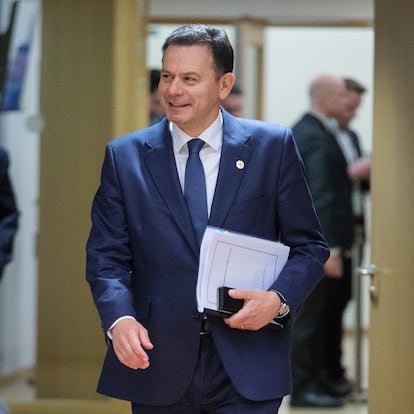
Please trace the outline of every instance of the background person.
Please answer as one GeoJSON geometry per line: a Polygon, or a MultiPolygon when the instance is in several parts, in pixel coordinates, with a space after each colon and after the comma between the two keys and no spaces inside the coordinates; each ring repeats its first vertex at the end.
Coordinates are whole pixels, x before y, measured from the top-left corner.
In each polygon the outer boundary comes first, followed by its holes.
{"type": "Polygon", "coordinates": [[[324,266],[325,276],[306,300],[294,323],[293,332],[293,355],[292,359],[293,389],[291,406],[339,407],[344,403],[337,395],[331,395],[326,385],[327,379],[325,357],[326,338],[331,335],[338,339],[338,321],[351,294],[350,259],[353,237],[352,183],[347,171],[347,162],[335,136],[338,128],[336,118],[344,113],[346,106],[346,89],[343,79],[323,73],[312,80],[309,90],[311,109],[293,127],[294,136],[305,165],[306,175],[323,232],[329,244],[331,254],[324,266]],[[334,317],[330,313],[332,308],[331,301],[340,295],[342,299],[335,311],[334,317]]]}
{"type": "Polygon", "coordinates": [[[353,269],[361,264],[362,253],[365,240],[364,221],[364,206],[363,201],[364,193],[369,190],[370,167],[371,163],[369,159],[363,156],[358,135],[350,127],[350,123],[356,116],[362,97],[366,90],[364,86],[355,80],[345,77],[346,95],[345,110],[337,116],[338,126],[336,133],[336,138],[342,150],[346,163],[347,173],[352,182],[351,194],[353,217],[353,223],[352,230],[354,235],[353,244],[356,248],[352,250],[358,252],[358,258],[348,253],[344,259],[344,271],[341,279],[331,281],[333,287],[329,296],[328,307],[326,314],[327,331],[325,349],[323,353],[324,367],[324,384],[327,391],[331,394],[337,396],[345,396],[352,392],[352,384],[346,375],[346,370],[342,362],[343,352],[342,348],[344,328],[343,323],[343,316],[346,308],[352,296],[352,285],[353,269]]]}
{"type": "Polygon", "coordinates": [[[366,87],[356,80],[351,78],[344,78],[347,91],[347,107],[343,116],[339,116],[337,120],[341,131],[343,131],[348,137],[351,147],[350,151],[348,166],[348,173],[352,180],[358,182],[359,180],[361,186],[360,190],[365,191],[369,189],[369,185],[371,169],[371,160],[363,154],[359,138],[357,134],[350,126],[351,122],[356,116],[363,97],[366,92],[366,87]]]}
{"type": "Polygon", "coordinates": [[[160,69],[151,69],[150,72],[150,101],[149,105],[150,113],[150,126],[158,122],[165,116],[164,111],[160,99],[158,91],[158,87],[160,79],[160,69]]]}
{"type": "MultiPolygon", "coordinates": [[[[14,194],[8,171],[9,169],[9,157],[7,152],[4,148],[0,146],[0,283],[1,281],[5,267],[12,259],[13,247],[13,243],[18,227],[18,219],[19,213],[17,208],[14,194]]],[[[9,414],[9,411],[5,401],[0,398],[0,414],[9,414]]]]}
{"type": "Polygon", "coordinates": [[[224,109],[234,116],[239,117],[244,117],[244,96],[241,88],[236,82],[228,96],[222,101],[222,105],[224,109]]]}
{"type": "Polygon", "coordinates": [[[7,152],[4,148],[0,146],[0,282],[2,278],[5,266],[12,260],[13,250],[13,243],[18,227],[18,219],[19,213],[17,207],[14,193],[9,175],[9,157],[7,152]]]}
{"type": "Polygon", "coordinates": [[[148,414],[189,413],[233,413],[276,414],[284,395],[290,394],[290,326],[286,322],[282,330],[269,329],[266,325],[275,318],[283,321],[295,313],[306,296],[322,276],[322,268],[328,254],[304,176],[302,164],[290,130],[274,124],[236,118],[220,108],[220,103],[229,93],[234,83],[232,46],[223,30],[206,25],[185,25],[169,35],[164,44],[159,93],[167,118],[152,127],[133,132],[111,142],[107,145],[100,186],[95,197],[92,210],[92,226],[87,245],[87,276],[105,333],[111,337],[97,391],[107,395],[131,401],[133,413],[148,414]],[[290,257],[278,278],[268,290],[230,290],[231,297],[244,300],[243,309],[226,319],[197,313],[196,289],[199,260],[198,223],[192,217],[206,209],[206,216],[201,231],[207,224],[272,240],[280,240],[290,247],[290,257]],[[193,210],[188,187],[200,173],[200,162],[205,188],[197,196],[206,202],[193,210]],[[204,141],[198,156],[193,146],[204,141]],[[191,165],[193,175],[185,174],[191,165]]]}

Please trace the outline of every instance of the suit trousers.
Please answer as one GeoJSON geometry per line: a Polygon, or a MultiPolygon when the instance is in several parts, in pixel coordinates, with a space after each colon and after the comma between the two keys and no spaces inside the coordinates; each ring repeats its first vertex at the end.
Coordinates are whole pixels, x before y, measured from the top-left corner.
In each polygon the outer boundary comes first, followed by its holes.
{"type": "Polygon", "coordinates": [[[283,398],[273,400],[261,401],[253,401],[243,398],[234,388],[223,366],[214,344],[211,334],[201,335],[199,356],[193,379],[185,395],[176,403],[170,406],[154,406],[144,405],[137,403],[132,403],[132,413],[135,414],[277,414],[283,398]]]}

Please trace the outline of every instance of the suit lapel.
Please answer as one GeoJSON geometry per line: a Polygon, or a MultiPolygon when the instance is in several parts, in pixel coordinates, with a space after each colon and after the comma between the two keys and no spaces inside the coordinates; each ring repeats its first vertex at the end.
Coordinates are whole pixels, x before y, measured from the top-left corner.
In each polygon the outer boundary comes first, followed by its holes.
{"type": "Polygon", "coordinates": [[[252,149],[248,144],[249,137],[236,120],[223,111],[223,143],[216,186],[209,220],[210,225],[218,227],[222,227],[239,190],[250,160],[252,149]]]}
{"type": "Polygon", "coordinates": [[[185,202],[178,176],[172,145],[172,138],[168,126],[168,121],[165,121],[163,129],[162,125],[158,130],[154,130],[154,134],[148,139],[147,144],[149,148],[144,157],[155,184],[157,188],[179,229],[196,254],[198,254],[198,246],[194,234],[190,217],[185,202]]]}
{"type": "MultiPolygon", "coordinates": [[[[170,211],[176,224],[197,256],[200,252],[194,234],[191,221],[179,181],[172,145],[172,138],[168,126],[167,120],[158,129],[154,129],[154,133],[147,141],[148,149],[144,158],[156,186],[167,207],[170,211]]],[[[236,120],[228,114],[223,113],[223,143],[216,186],[208,225],[222,227],[239,190],[250,160],[252,149],[248,144],[249,137],[236,120]]]]}

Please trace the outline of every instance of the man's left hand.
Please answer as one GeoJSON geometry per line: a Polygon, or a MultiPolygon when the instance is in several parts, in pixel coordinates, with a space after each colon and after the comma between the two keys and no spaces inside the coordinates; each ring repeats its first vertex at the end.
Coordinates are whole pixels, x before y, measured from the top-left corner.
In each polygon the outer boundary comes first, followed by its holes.
{"type": "Polygon", "coordinates": [[[251,330],[255,331],[260,329],[272,321],[277,315],[281,305],[281,300],[278,294],[273,291],[253,290],[231,289],[229,292],[229,296],[235,299],[240,299],[244,300],[244,304],[241,310],[230,317],[223,319],[225,323],[232,328],[244,330],[251,330]]]}

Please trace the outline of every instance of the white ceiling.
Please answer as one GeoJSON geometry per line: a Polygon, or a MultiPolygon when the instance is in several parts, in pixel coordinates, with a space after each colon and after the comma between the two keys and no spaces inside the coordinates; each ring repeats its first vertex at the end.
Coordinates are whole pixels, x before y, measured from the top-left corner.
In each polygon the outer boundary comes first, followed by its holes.
{"type": "Polygon", "coordinates": [[[201,19],[210,20],[237,20],[245,17],[263,20],[270,24],[365,24],[372,24],[374,17],[374,0],[150,0],[150,15],[151,19],[182,21],[201,19]]]}

